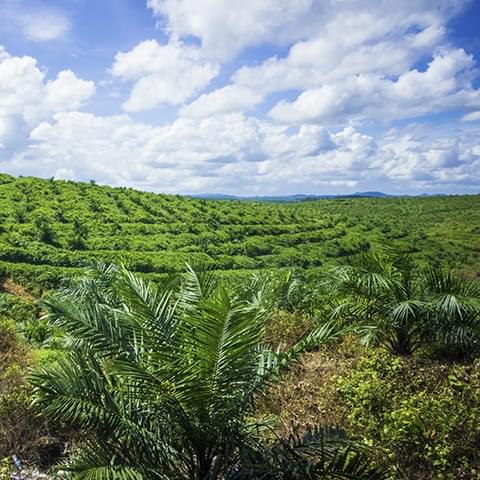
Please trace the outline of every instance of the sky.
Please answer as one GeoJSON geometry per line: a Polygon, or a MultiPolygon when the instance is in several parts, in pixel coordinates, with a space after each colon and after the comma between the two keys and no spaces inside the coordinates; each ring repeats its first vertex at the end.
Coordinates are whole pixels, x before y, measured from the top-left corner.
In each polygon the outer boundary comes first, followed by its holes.
{"type": "Polygon", "coordinates": [[[0,0],[0,173],[90,181],[157,192],[186,194],[217,193],[244,195],[329,194],[376,190],[394,194],[446,193],[480,193],[480,0],[0,0]]]}

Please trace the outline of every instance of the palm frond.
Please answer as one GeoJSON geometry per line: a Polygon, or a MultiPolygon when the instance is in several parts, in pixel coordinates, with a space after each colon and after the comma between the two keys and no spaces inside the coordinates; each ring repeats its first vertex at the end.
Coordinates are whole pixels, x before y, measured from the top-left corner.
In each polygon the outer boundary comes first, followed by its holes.
{"type": "Polygon", "coordinates": [[[189,368],[191,375],[185,375],[185,381],[178,386],[178,390],[193,405],[204,408],[210,414],[221,412],[228,406],[238,408],[232,401],[241,392],[250,385],[255,374],[257,362],[257,347],[265,327],[265,315],[261,309],[256,312],[252,311],[252,307],[244,302],[230,298],[224,289],[219,288],[215,297],[203,303],[198,309],[187,315],[182,328],[187,329],[190,334],[188,349],[191,361],[189,368]],[[198,378],[202,378],[202,385],[198,385],[198,378]]]}
{"type": "Polygon", "coordinates": [[[182,279],[181,284],[180,305],[187,310],[194,308],[200,300],[208,298],[214,293],[218,285],[214,271],[205,270],[195,270],[189,265],[187,265],[187,270],[182,279]]]}
{"type": "Polygon", "coordinates": [[[369,449],[363,445],[350,441],[342,430],[335,427],[315,426],[300,434],[295,432],[286,438],[280,438],[268,449],[247,451],[242,459],[241,468],[236,477],[241,478],[260,479],[317,480],[333,479],[356,480],[386,480],[391,478],[387,470],[372,464],[369,449]]]}

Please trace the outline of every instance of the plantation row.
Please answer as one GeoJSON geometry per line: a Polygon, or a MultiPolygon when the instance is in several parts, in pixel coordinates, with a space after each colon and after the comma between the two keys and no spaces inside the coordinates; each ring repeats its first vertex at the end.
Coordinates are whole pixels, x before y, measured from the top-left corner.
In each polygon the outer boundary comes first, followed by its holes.
{"type": "Polygon", "coordinates": [[[18,178],[0,174],[0,261],[4,271],[23,271],[26,277],[34,275],[29,265],[51,266],[57,272],[51,278],[64,276],[68,268],[76,268],[93,260],[126,264],[134,271],[157,274],[183,271],[186,262],[223,271],[274,269],[281,267],[311,268],[328,266],[335,259],[367,251],[373,246],[385,244],[400,247],[418,256],[419,260],[474,271],[480,259],[480,196],[375,199],[343,199],[302,202],[291,204],[206,200],[155,194],[123,188],[115,188],[65,181],[18,178]]]}

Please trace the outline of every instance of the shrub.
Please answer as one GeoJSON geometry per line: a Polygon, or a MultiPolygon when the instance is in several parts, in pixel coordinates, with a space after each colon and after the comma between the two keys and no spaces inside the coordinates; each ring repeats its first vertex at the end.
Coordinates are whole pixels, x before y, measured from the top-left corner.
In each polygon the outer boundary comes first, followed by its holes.
{"type": "Polygon", "coordinates": [[[2,294],[0,291],[0,315],[7,316],[17,322],[29,321],[35,319],[37,315],[37,307],[33,303],[9,294],[2,294]]]}
{"type": "Polygon", "coordinates": [[[42,215],[42,216],[35,218],[34,222],[33,222],[37,229],[38,233],[38,240],[44,243],[51,244],[51,245],[55,244],[55,234],[53,229],[51,225],[51,220],[47,217],[42,215]]]}
{"type": "Polygon", "coordinates": [[[266,342],[274,348],[289,348],[299,341],[312,330],[313,325],[311,319],[306,315],[299,312],[290,312],[282,310],[276,310],[273,314],[267,327],[266,332],[266,342]]]}
{"type": "MultiPolygon", "coordinates": [[[[50,435],[48,426],[31,407],[32,397],[32,390],[26,379],[28,369],[38,358],[33,358],[28,347],[17,334],[15,322],[0,318],[0,458],[7,457],[14,453],[20,455],[23,459],[45,466],[53,461],[52,452],[61,450],[61,441],[50,435]]],[[[43,353],[38,356],[39,364],[58,358],[61,354],[55,351],[51,351],[57,353],[43,353]]],[[[57,433],[63,431],[57,424],[54,429],[57,433]]],[[[4,478],[2,474],[0,469],[0,478],[4,478]]],[[[4,470],[8,473],[8,467],[4,470]]]]}
{"type": "Polygon", "coordinates": [[[470,364],[445,364],[429,361],[396,357],[384,352],[373,351],[361,359],[352,371],[337,379],[339,397],[349,409],[348,419],[351,429],[362,436],[369,443],[385,450],[398,474],[410,479],[480,479],[479,463],[480,427],[478,420],[480,413],[480,361],[470,364]]]}
{"type": "Polygon", "coordinates": [[[0,458],[13,453],[13,449],[19,449],[19,453],[26,453],[22,445],[28,445],[32,416],[28,414],[29,395],[25,383],[25,374],[29,361],[27,347],[21,341],[16,332],[15,325],[12,320],[0,319],[0,441],[0,458]]]}

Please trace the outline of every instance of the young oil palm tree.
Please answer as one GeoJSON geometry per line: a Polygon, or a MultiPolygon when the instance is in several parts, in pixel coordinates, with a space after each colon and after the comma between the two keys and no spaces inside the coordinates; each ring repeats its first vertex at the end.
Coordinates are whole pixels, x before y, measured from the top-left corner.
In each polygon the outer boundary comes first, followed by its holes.
{"type": "Polygon", "coordinates": [[[185,276],[156,287],[124,269],[104,267],[74,287],[44,302],[50,321],[66,333],[69,347],[64,358],[32,374],[36,404],[43,414],[76,425],[83,433],[83,440],[68,467],[75,477],[88,480],[131,479],[177,479],[210,480],[234,478],[312,478],[383,479],[387,474],[373,467],[365,450],[319,430],[297,442],[280,441],[283,448],[268,448],[258,435],[262,425],[251,418],[254,399],[271,378],[297,356],[302,349],[339,335],[338,330],[322,327],[290,352],[279,354],[262,349],[261,342],[268,315],[261,289],[249,295],[239,289],[228,292],[217,283],[211,274],[198,274],[189,269],[185,276]],[[281,458],[296,462],[296,471],[306,473],[303,477],[280,471],[281,458]]]}
{"type": "Polygon", "coordinates": [[[450,271],[445,271],[429,269],[423,275],[425,286],[429,296],[428,312],[429,330],[435,332],[436,339],[443,344],[458,347],[462,349],[477,350],[480,346],[480,282],[457,275],[450,271]]]}
{"type": "Polygon", "coordinates": [[[480,340],[480,284],[472,280],[468,280],[451,272],[418,268],[409,255],[391,252],[389,256],[369,253],[351,257],[342,265],[331,270],[325,283],[334,293],[336,303],[331,316],[355,325],[364,343],[375,343],[385,345],[395,353],[409,355],[422,346],[435,344],[470,346],[480,340]]]}

